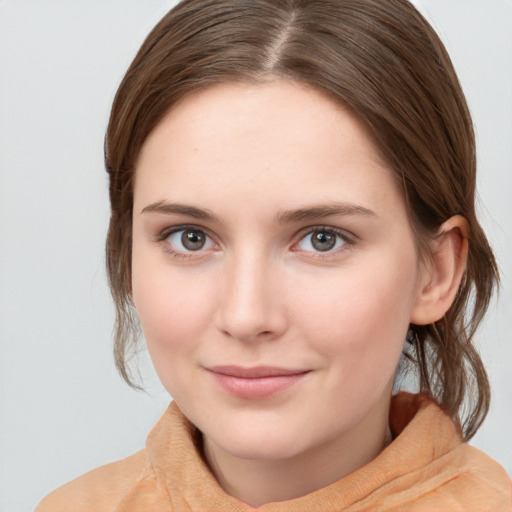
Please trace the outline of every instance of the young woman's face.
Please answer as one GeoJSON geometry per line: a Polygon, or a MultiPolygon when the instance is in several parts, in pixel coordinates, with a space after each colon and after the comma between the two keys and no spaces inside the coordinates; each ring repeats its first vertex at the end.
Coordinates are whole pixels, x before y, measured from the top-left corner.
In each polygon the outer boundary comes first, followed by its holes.
{"type": "Polygon", "coordinates": [[[395,370],[424,279],[402,196],[359,120],[349,111],[317,91],[290,82],[278,81],[264,85],[222,84],[190,95],[169,113],[146,140],[137,163],[133,220],[133,297],[153,363],[166,389],[211,445],[235,457],[266,459],[286,458],[321,449],[341,439],[365,439],[385,423],[395,370]]]}

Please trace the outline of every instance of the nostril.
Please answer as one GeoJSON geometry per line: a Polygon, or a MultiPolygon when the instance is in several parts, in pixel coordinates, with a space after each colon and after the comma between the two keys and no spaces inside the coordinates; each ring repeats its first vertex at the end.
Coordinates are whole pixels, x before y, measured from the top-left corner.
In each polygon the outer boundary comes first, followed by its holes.
{"type": "Polygon", "coordinates": [[[234,334],[229,331],[230,330],[223,329],[221,333],[229,337],[234,337],[242,339],[243,338],[253,338],[270,337],[274,334],[271,330],[267,330],[259,332],[252,336],[243,336],[234,334]]]}

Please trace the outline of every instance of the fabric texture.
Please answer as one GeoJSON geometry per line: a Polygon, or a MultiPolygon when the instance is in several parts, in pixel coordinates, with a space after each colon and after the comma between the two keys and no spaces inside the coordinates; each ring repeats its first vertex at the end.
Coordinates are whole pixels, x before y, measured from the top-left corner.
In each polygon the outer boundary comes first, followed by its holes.
{"type": "Polygon", "coordinates": [[[54,491],[41,502],[35,512],[161,512],[180,511],[339,512],[387,511],[512,512],[512,484],[504,469],[481,451],[463,442],[460,433],[449,416],[435,403],[422,395],[401,393],[392,399],[389,423],[396,439],[370,463],[333,484],[300,498],[266,504],[258,508],[251,507],[225,493],[203,460],[197,432],[173,402],[147,438],[146,449],[122,460],[96,469],[54,491]]]}

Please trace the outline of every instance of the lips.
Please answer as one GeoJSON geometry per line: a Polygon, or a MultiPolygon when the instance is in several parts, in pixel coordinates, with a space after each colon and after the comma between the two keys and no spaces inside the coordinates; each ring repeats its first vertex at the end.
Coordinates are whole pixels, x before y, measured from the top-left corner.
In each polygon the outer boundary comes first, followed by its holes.
{"type": "Polygon", "coordinates": [[[251,368],[228,365],[224,366],[216,366],[207,368],[216,384],[220,386],[223,391],[240,398],[249,399],[263,399],[280,393],[301,381],[309,372],[308,370],[291,369],[267,366],[249,367],[251,368]]]}

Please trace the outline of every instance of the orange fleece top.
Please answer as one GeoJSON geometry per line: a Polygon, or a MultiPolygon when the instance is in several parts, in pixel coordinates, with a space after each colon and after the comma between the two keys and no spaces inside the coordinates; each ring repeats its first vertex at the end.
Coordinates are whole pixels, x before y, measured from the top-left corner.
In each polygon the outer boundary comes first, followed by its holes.
{"type": "Polygon", "coordinates": [[[504,469],[496,462],[477,449],[463,442],[459,432],[450,418],[440,407],[424,396],[401,393],[393,398],[390,413],[390,423],[395,440],[370,463],[333,484],[300,498],[267,504],[255,509],[226,494],[202,459],[196,430],[173,402],[149,435],[145,449],[125,459],[96,469],[54,491],[41,502],[35,512],[136,512],[205,511],[262,512],[419,511],[474,512],[487,511],[512,512],[512,485],[504,469]]]}

